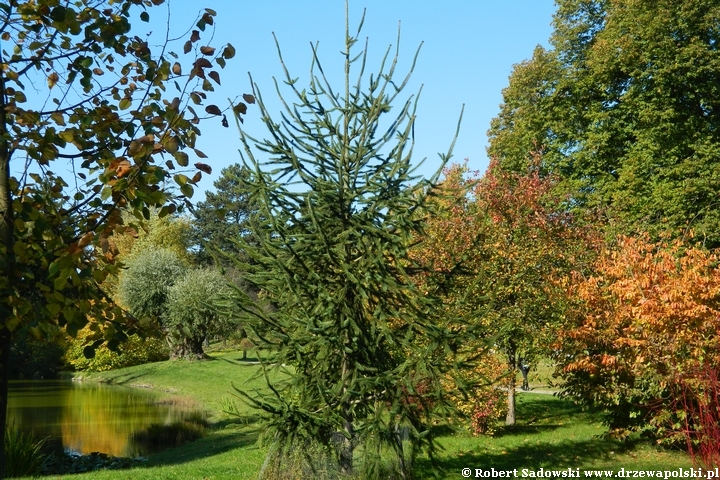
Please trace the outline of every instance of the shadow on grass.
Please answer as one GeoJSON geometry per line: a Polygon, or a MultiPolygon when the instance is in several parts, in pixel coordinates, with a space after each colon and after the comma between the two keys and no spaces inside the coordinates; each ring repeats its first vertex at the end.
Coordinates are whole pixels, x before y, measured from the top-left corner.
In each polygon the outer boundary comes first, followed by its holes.
{"type": "Polygon", "coordinates": [[[502,431],[509,433],[521,430],[525,427],[556,427],[571,423],[579,423],[583,422],[602,423],[602,413],[586,409],[575,403],[570,399],[541,394],[525,393],[517,397],[516,403],[518,424],[510,427],[503,427],[502,431]]]}
{"type": "MultiPolygon", "coordinates": [[[[635,445],[592,439],[594,440],[574,441],[568,440],[552,443],[530,443],[502,450],[498,449],[485,449],[481,451],[463,454],[453,458],[442,459],[435,464],[440,470],[450,474],[458,472],[467,467],[487,469],[508,470],[526,468],[532,469],[545,468],[557,469],[574,468],[604,460],[610,460],[617,454],[621,454],[632,449],[635,445]]],[[[419,471],[428,471],[431,467],[429,460],[425,459],[419,459],[418,464],[419,471]]]]}
{"type": "Polygon", "coordinates": [[[167,449],[150,456],[147,462],[143,463],[142,467],[151,468],[164,465],[179,465],[222,454],[231,450],[256,445],[259,432],[256,428],[233,428],[232,424],[221,429],[216,423],[209,435],[181,446],[167,449]]]}
{"type": "Polygon", "coordinates": [[[245,414],[247,415],[234,416],[230,418],[224,419],[213,424],[212,429],[217,430],[239,428],[255,426],[262,420],[262,416],[259,414],[245,414]]]}
{"type": "Polygon", "coordinates": [[[240,357],[235,359],[220,357],[215,360],[221,360],[234,365],[258,365],[262,362],[256,357],[250,357],[244,358],[240,357]]]}
{"type": "MultiPolygon", "coordinates": [[[[448,450],[459,452],[454,457],[448,458],[443,455],[436,461],[436,467],[450,478],[458,476],[463,468],[474,468],[503,470],[548,468],[558,470],[580,467],[610,461],[637,448],[639,441],[618,441],[600,438],[561,438],[569,434],[573,434],[573,430],[554,431],[576,425],[581,429],[600,424],[601,414],[587,411],[570,400],[547,395],[524,394],[517,397],[517,425],[499,427],[493,437],[480,437],[474,440],[460,436],[457,440],[461,450],[452,447],[448,450]]],[[[429,472],[433,467],[428,459],[420,458],[417,467],[417,472],[429,472]]]]}
{"type": "MultiPolygon", "coordinates": [[[[99,381],[102,383],[116,385],[127,385],[133,383],[137,380],[148,375],[148,373],[138,373],[140,374],[135,374],[119,375],[105,378],[99,381]]],[[[142,383],[134,386],[142,387],[142,383]]]]}

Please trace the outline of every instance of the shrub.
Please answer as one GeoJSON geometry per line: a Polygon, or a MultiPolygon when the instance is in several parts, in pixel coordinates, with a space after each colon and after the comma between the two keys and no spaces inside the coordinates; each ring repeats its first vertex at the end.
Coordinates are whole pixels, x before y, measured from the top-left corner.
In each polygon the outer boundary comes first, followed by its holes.
{"type": "Polygon", "coordinates": [[[507,407],[506,402],[506,394],[500,389],[493,387],[483,387],[474,395],[474,404],[470,420],[470,431],[475,435],[492,435],[495,431],[495,427],[498,420],[505,415],[507,407]]]}
{"type": "Polygon", "coordinates": [[[597,261],[595,275],[576,283],[574,294],[580,304],[568,314],[577,323],[559,333],[556,356],[566,392],[587,404],[605,409],[610,430],[623,436],[633,431],[641,431],[667,442],[686,441],[678,432],[684,423],[687,428],[685,433],[693,441],[704,438],[702,412],[712,384],[702,377],[705,370],[717,371],[720,361],[720,273],[717,254],[677,242],[653,244],[646,237],[620,238],[617,250],[606,253],[597,261]]]}
{"type": "MultiPolygon", "coordinates": [[[[467,371],[465,381],[476,385],[469,394],[465,395],[458,392],[448,394],[450,402],[454,404],[460,415],[463,427],[467,428],[473,435],[493,435],[498,420],[502,418],[507,412],[507,395],[505,391],[497,387],[504,382],[505,367],[495,354],[487,352],[472,371],[467,371]]],[[[445,386],[451,393],[457,388],[448,381],[445,386]]]]}
{"type": "Polygon", "coordinates": [[[116,352],[109,349],[104,345],[97,348],[93,358],[87,359],[83,352],[86,342],[86,338],[91,332],[86,328],[79,332],[77,338],[73,339],[63,358],[66,363],[76,371],[87,371],[92,372],[105,371],[153,362],[167,360],[169,356],[169,349],[165,340],[152,337],[142,338],[136,335],[132,335],[120,345],[120,351],[116,352]]]}
{"type": "Polygon", "coordinates": [[[5,432],[5,473],[7,477],[20,477],[34,475],[39,473],[41,468],[49,456],[41,451],[48,437],[37,439],[33,433],[26,433],[9,425],[5,432]]]}
{"type": "Polygon", "coordinates": [[[679,432],[685,441],[689,452],[695,462],[701,464],[707,469],[713,469],[720,466],[720,411],[718,407],[720,403],[720,375],[717,368],[712,368],[706,365],[692,370],[686,375],[675,383],[678,393],[675,397],[677,400],[673,410],[684,412],[682,428],[679,432]]]}

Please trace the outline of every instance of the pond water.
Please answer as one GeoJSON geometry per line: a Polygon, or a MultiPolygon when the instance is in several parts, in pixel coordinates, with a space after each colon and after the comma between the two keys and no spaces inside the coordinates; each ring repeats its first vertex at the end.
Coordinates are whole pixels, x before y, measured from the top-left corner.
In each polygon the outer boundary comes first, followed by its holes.
{"type": "Polygon", "coordinates": [[[8,408],[8,425],[34,432],[38,437],[50,436],[48,444],[53,450],[87,454],[98,452],[120,457],[134,457],[147,454],[143,447],[132,442],[132,434],[154,424],[169,424],[191,415],[198,415],[197,411],[169,404],[158,393],[143,389],[82,382],[37,380],[33,381],[10,381],[8,408]]]}

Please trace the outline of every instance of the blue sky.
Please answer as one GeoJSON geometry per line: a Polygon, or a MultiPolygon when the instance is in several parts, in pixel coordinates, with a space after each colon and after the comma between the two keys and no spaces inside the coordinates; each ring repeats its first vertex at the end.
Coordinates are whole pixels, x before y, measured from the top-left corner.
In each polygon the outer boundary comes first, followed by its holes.
{"type": "MultiPolygon", "coordinates": [[[[488,163],[485,151],[490,120],[498,114],[502,90],[507,84],[513,65],[530,57],[536,45],[547,45],[555,6],[551,0],[516,0],[512,1],[456,0],[413,2],[402,0],[352,0],[350,7],[350,27],[354,31],[365,7],[367,11],[361,37],[368,37],[370,54],[367,73],[377,71],[380,58],[390,44],[396,45],[398,25],[401,21],[401,37],[399,74],[405,74],[418,46],[423,43],[412,79],[401,100],[423,88],[416,116],[414,162],[428,158],[418,172],[429,177],[440,165],[437,153],[446,151],[453,137],[461,107],[465,104],[465,112],[453,159],[458,162],[468,157],[470,169],[484,171],[488,163]]],[[[217,11],[215,30],[202,33],[201,43],[219,47],[229,42],[236,48],[237,54],[220,73],[223,86],[216,90],[213,100],[221,107],[227,106],[227,97],[233,98],[250,91],[248,71],[260,88],[271,113],[280,112],[272,77],[281,78],[283,74],[272,35],[275,31],[291,75],[300,77],[300,86],[307,85],[311,56],[310,42],[319,42],[319,55],[326,73],[341,83],[343,62],[340,52],[344,47],[345,5],[344,0],[270,0],[247,2],[232,0],[170,0],[171,37],[181,35],[194,21],[198,11],[206,7],[217,11]]],[[[194,201],[202,200],[223,167],[240,161],[238,133],[232,122],[229,129],[221,128],[219,120],[201,124],[202,135],[197,146],[210,157],[204,161],[213,167],[213,174],[202,179],[194,201]]],[[[257,108],[249,108],[243,128],[251,135],[261,138],[267,136],[257,108]]],[[[166,16],[166,5],[149,10],[153,18],[149,25],[137,23],[136,35],[163,26],[155,23],[166,16]]]]}

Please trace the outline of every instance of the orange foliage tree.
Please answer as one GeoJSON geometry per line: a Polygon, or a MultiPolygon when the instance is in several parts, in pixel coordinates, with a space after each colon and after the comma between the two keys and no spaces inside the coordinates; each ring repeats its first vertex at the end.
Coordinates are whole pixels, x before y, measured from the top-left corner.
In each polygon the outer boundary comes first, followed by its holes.
{"type": "Polygon", "coordinates": [[[566,392],[589,404],[605,408],[609,414],[607,419],[612,432],[623,435],[635,430],[677,440],[690,434],[696,442],[720,442],[697,434],[700,429],[717,428],[718,415],[705,421],[691,412],[706,412],[710,389],[717,391],[717,375],[720,359],[720,275],[717,254],[694,247],[688,247],[681,242],[653,244],[644,235],[637,238],[621,237],[615,249],[606,251],[597,259],[595,275],[576,283],[571,293],[579,301],[570,315],[575,325],[559,337],[557,344],[559,372],[565,381],[566,392]]]}

